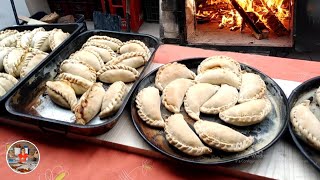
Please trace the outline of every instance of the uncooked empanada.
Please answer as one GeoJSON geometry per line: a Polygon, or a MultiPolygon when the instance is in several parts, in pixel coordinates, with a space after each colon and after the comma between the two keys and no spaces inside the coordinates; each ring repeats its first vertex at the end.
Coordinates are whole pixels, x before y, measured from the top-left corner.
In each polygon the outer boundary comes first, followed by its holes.
{"type": "Polygon", "coordinates": [[[50,49],[53,50],[57,47],[66,39],[67,39],[70,34],[64,32],[60,29],[54,28],[56,29],[53,29],[50,33],[49,37],[48,37],[50,49]]]}
{"type": "Polygon", "coordinates": [[[175,147],[181,151],[189,155],[194,156],[200,156],[205,154],[209,154],[213,151],[208,147],[207,147],[203,144],[199,138],[192,130],[184,119],[182,114],[175,114],[168,117],[169,118],[165,120],[165,136],[168,142],[175,147]]]}
{"type": "Polygon", "coordinates": [[[33,35],[31,43],[31,47],[36,48],[34,49],[38,49],[42,51],[46,51],[50,50],[49,42],[49,38],[50,32],[48,31],[38,31],[33,35]]]}
{"type": "Polygon", "coordinates": [[[17,46],[17,42],[24,33],[23,32],[20,32],[16,33],[6,37],[0,41],[0,47],[15,47],[17,46]]]}
{"type": "Polygon", "coordinates": [[[193,80],[181,78],[177,79],[172,81],[164,88],[162,98],[162,103],[166,108],[168,110],[174,113],[178,113],[180,112],[180,108],[183,103],[184,98],[188,88],[195,84],[195,81],[193,80]]]}
{"type": "Polygon", "coordinates": [[[146,53],[142,52],[129,52],[131,53],[126,53],[121,55],[117,57],[113,60],[108,62],[106,65],[115,65],[117,64],[129,66],[133,68],[138,68],[142,66],[148,61],[146,53]]]}
{"type": "Polygon", "coordinates": [[[29,52],[27,53],[23,62],[21,66],[20,76],[21,78],[28,74],[32,69],[38,65],[41,61],[47,57],[48,53],[42,52],[43,51],[39,51],[37,52],[29,52]]]}
{"type": "Polygon", "coordinates": [[[113,83],[117,81],[122,81],[126,83],[134,81],[138,78],[139,74],[139,72],[135,69],[128,66],[122,65],[112,65],[108,66],[104,66],[97,74],[99,80],[106,83],[113,83]]]}
{"type": "Polygon", "coordinates": [[[270,101],[267,99],[256,99],[258,100],[253,100],[242,103],[234,106],[224,111],[219,113],[219,117],[224,121],[227,123],[234,125],[241,126],[246,126],[256,124],[261,122],[269,114],[272,109],[272,105],[270,101]]]}
{"type": "Polygon", "coordinates": [[[17,33],[18,33],[20,32],[16,30],[6,29],[8,30],[0,31],[0,41],[7,37],[17,33]]]}
{"type": "Polygon", "coordinates": [[[207,101],[200,107],[200,112],[207,114],[217,114],[233,106],[237,103],[238,99],[238,93],[237,89],[233,87],[226,84],[223,84],[217,92],[216,94],[215,94],[207,101]]]}
{"type": "Polygon", "coordinates": [[[204,83],[208,83],[216,85],[227,84],[236,88],[239,89],[241,84],[241,77],[236,74],[232,71],[228,69],[222,68],[218,68],[216,69],[212,69],[208,70],[201,74],[198,74],[195,79],[196,79],[197,82],[204,83]]]}
{"type": "Polygon", "coordinates": [[[194,123],[194,128],[197,134],[199,135],[200,139],[211,147],[224,151],[229,152],[238,152],[242,151],[246,149],[253,144],[254,140],[255,139],[251,136],[248,137],[228,127],[218,123],[214,122],[200,120],[194,123]]]}
{"type": "Polygon", "coordinates": [[[82,95],[84,93],[92,86],[93,82],[86,79],[80,76],[75,75],[68,73],[61,73],[60,75],[59,73],[58,79],[63,80],[70,82],[71,86],[74,90],[77,95],[82,95]]]}
{"type": "Polygon", "coordinates": [[[295,133],[305,142],[318,150],[320,150],[320,130],[319,132],[320,123],[319,119],[312,113],[309,107],[310,106],[310,102],[309,100],[305,100],[305,101],[293,107],[290,113],[290,116],[291,122],[294,128],[295,133]]]}
{"type": "Polygon", "coordinates": [[[119,49],[119,53],[122,54],[128,53],[131,52],[142,52],[146,53],[146,54],[149,58],[150,54],[150,51],[148,47],[142,42],[138,40],[130,40],[124,43],[123,44],[119,49]]]}
{"type": "Polygon", "coordinates": [[[91,66],[84,62],[72,59],[67,59],[63,61],[60,66],[60,72],[70,73],[71,74],[75,75],[80,76],[92,82],[95,82],[96,80],[96,72],[91,66]]]}
{"type": "Polygon", "coordinates": [[[99,112],[101,108],[102,104],[103,97],[105,93],[105,91],[102,85],[102,83],[94,83],[81,97],[78,103],[75,108],[75,111],[76,123],[79,124],[85,125],[86,124],[94,118],[99,112]]]}
{"type": "Polygon", "coordinates": [[[127,86],[122,81],[118,81],[114,83],[107,89],[107,90],[103,98],[101,109],[101,111],[99,115],[100,118],[104,118],[113,114],[118,111],[118,110],[122,104],[123,101],[127,93],[127,86]]]}
{"type": "Polygon", "coordinates": [[[110,61],[114,59],[117,55],[110,47],[106,45],[93,42],[88,42],[83,45],[82,49],[89,50],[97,52],[105,63],[110,61]]]}
{"type": "Polygon", "coordinates": [[[73,111],[77,102],[77,100],[75,92],[72,88],[69,82],[65,81],[47,81],[46,84],[47,92],[51,100],[58,105],[72,110],[73,111]]]}
{"type": "Polygon", "coordinates": [[[163,128],[164,126],[164,121],[161,115],[161,111],[160,108],[161,104],[161,100],[158,89],[150,86],[141,90],[137,95],[135,100],[138,114],[142,120],[146,122],[150,126],[163,128]]]}
{"type": "Polygon", "coordinates": [[[86,41],[88,42],[92,42],[105,45],[109,46],[113,51],[118,51],[118,50],[122,45],[123,44],[119,39],[113,38],[106,36],[102,36],[96,35],[91,37],[86,41]]]}
{"type": "Polygon", "coordinates": [[[241,103],[252,100],[257,99],[263,98],[266,92],[266,86],[264,82],[260,76],[256,74],[252,73],[243,73],[242,76],[242,80],[239,93],[239,97],[238,102],[241,103]]]}
{"type": "Polygon", "coordinates": [[[199,74],[203,73],[208,70],[218,68],[226,68],[231,70],[238,75],[240,74],[241,68],[239,63],[230,57],[226,56],[211,56],[213,57],[209,57],[202,61],[198,67],[197,72],[199,74]]]}
{"type": "Polygon", "coordinates": [[[194,79],[196,75],[195,74],[194,72],[193,72],[184,65],[176,62],[172,62],[174,63],[169,63],[160,67],[156,74],[155,81],[155,86],[161,91],[172,81],[179,78],[192,79],[194,79]]]}
{"type": "Polygon", "coordinates": [[[0,72],[4,70],[4,68],[3,63],[4,59],[10,51],[14,49],[15,48],[9,47],[0,47],[0,72]]]}
{"type": "Polygon", "coordinates": [[[18,80],[16,78],[9,74],[4,73],[0,73],[0,87],[6,91],[4,92],[8,92],[17,82],[18,84],[18,80]]]}
{"type": "Polygon", "coordinates": [[[30,48],[32,43],[33,36],[38,32],[40,31],[44,31],[46,30],[42,27],[38,27],[40,28],[36,28],[31,31],[29,31],[23,34],[22,35],[20,38],[17,42],[17,46],[23,48],[30,48]]]}
{"type": "Polygon", "coordinates": [[[23,62],[25,60],[25,56],[27,52],[27,51],[21,48],[16,48],[12,50],[11,50],[4,59],[3,61],[3,65],[6,72],[11,75],[15,77],[19,77],[23,62]]]}
{"type": "Polygon", "coordinates": [[[81,50],[74,52],[76,53],[71,54],[69,58],[71,59],[75,59],[85,63],[91,66],[97,71],[101,70],[104,65],[104,63],[99,54],[94,51],[89,50],[85,50],[83,49],[81,50]]]}
{"type": "Polygon", "coordinates": [[[200,107],[218,91],[220,87],[218,86],[206,83],[199,83],[192,86],[187,90],[186,95],[184,101],[184,106],[187,113],[190,117],[196,120],[200,120],[200,107]]]}

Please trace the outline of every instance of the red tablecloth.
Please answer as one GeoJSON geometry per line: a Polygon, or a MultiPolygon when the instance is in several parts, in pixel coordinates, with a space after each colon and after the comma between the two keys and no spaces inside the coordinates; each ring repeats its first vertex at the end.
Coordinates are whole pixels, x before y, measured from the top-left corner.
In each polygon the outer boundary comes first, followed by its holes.
{"type": "MultiPolygon", "coordinates": [[[[5,125],[0,125],[0,160],[1,164],[0,173],[2,179],[14,179],[18,178],[31,179],[53,179],[64,176],[64,179],[165,179],[193,179],[197,178],[206,179],[211,179],[215,178],[222,179],[238,179],[243,178],[256,179],[260,179],[260,177],[217,166],[208,167],[188,165],[174,162],[161,158],[153,158],[149,156],[145,156],[92,144],[87,142],[76,141],[64,138],[51,136],[49,137],[39,132],[35,132],[13,127],[9,127],[5,125]],[[36,144],[41,154],[41,158],[39,166],[31,173],[27,175],[16,174],[7,166],[5,158],[6,145],[20,139],[26,139],[36,144]]],[[[303,81],[320,74],[320,63],[278,58],[263,56],[224,52],[213,51],[169,45],[162,45],[156,54],[154,62],[161,63],[165,63],[185,58],[209,56],[214,55],[227,55],[256,68],[274,78],[284,79],[298,81],[303,81]]]]}

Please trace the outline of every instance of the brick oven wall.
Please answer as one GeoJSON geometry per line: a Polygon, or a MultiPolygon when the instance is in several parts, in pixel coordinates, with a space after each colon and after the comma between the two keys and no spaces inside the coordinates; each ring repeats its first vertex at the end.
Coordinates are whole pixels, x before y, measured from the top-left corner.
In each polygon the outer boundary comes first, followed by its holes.
{"type": "Polygon", "coordinates": [[[169,39],[174,39],[178,40],[180,39],[179,26],[178,18],[176,17],[178,10],[177,1],[179,0],[159,0],[160,8],[160,20],[159,18],[160,26],[160,37],[162,40],[169,39]]]}

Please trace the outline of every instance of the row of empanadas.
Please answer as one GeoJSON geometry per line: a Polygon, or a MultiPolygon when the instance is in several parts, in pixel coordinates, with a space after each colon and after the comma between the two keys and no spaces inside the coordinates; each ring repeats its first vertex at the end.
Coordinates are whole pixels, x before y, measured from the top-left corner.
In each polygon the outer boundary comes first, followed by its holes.
{"type": "Polygon", "coordinates": [[[9,74],[4,73],[0,73],[0,97],[6,94],[18,81],[16,78],[9,74]]]}

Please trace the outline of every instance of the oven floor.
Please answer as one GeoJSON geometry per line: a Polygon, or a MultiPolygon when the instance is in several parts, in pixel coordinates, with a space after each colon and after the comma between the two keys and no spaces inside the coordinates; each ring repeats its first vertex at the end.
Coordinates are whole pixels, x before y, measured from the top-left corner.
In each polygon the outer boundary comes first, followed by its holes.
{"type": "Polygon", "coordinates": [[[242,46],[254,46],[277,47],[292,47],[292,39],[288,36],[278,37],[270,32],[268,39],[257,40],[251,33],[247,26],[242,34],[239,30],[235,31],[231,31],[226,26],[223,30],[218,28],[218,23],[207,23],[205,24],[199,24],[197,25],[195,33],[192,34],[188,34],[188,43],[196,45],[197,44],[204,44],[221,45],[225,45],[242,46]]]}

